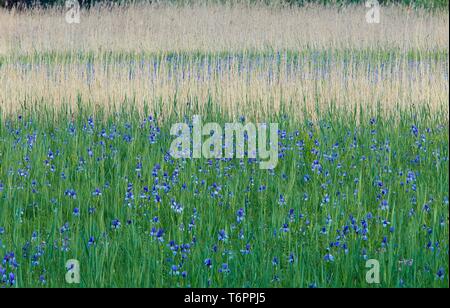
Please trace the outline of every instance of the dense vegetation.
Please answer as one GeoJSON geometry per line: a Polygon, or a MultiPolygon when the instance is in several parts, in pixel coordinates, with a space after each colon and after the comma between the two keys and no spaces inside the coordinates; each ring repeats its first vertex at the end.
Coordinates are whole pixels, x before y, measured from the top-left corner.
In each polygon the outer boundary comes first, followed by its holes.
{"type": "MultiPolygon", "coordinates": [[[[66,286],[64,263],[75,257],[81,264],[81,286],[162,287],[370,287],[448,287],[448,125],[435,120],[425,111],[419,115],[403,115],[398,125],[391,125],[396,120],[368,118],[358,125],[355,114],[322,114],[319,121],[292,121],[287,115],[267,120],[279,123],[279,163],[274,170],[260,170],[256,159],[173,159],[168,153],[173,136],[169,136],[170,124],[180,121],[192,124],[191,115],[187,114],[159,123],[157,114],[143,115],[127,111],[105,117],[88,109],[74,118],[46,111],[27,113],[0,124],[0,226],[0,251],[5,260],[0,266],[0,286],[66,286]],[[379,260],[381,268],[381,284],[369,285],[366,281],[366,262],[369,258],[379,260]]],[[[204,121],[216,121],[222,125],[228,121],[247,121],[244,117],[232,119],[213,116],[217,105],[212,101],[211,109],[204,111],[204,121]]]]}
{"type": "Polygon", "coordinates": [[[340,10],[330,7],[213,7],[132,6],[93,10],[84,13],[79,24],[66,23],[57,9],[38,10],[23,14],[0,9],[0,50],[0,287],[72,287],[65,280],[68,259],[78,259],[81,270],[81,287],[449,287],[449,235],[448,16],[446,12],[412,11],[396,7],[385,8],[382,24],[365,23],[363,7],[340,10]],[[171,126],[182,123],[191,129],[194,114],[202,115],[204,123],[279,123],[271,146],[278,148],[278,163],[271,169],[260,169],[259,158],[220,158],[176,159],[170,155],[172,141],[171,126]],[[380,284],[368,284],[366,262],[372,258],[380,262],[380,284]]]}

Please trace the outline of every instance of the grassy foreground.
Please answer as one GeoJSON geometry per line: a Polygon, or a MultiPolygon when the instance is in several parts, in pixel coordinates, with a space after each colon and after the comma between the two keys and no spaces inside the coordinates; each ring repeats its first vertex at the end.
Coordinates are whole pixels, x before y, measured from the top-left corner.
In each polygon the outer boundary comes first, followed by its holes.
{"type": "MultiPolygon", "coordinates": [[[[92,118],[87,110],[73,119],[47,111],[2,121],[0,131],[0,251],[4,259],[0,266],[0,285],[9,287],[65,287],[65,262],[70,259],[79,259],[81,268],[81,287],[310,287],[448,287],[448,124],[424,112],[419,115],[403,114],[398,122],[365,118],[359,124],[354,120],[358,115],[321,114],[317,122],[290,120],[289,116],[267,119],[279,123],[280,160],[275,170],[260,170],[255,160],[174,160],[167,153],[174,137],[169,135],[171,122],[190,121],[190,115],[171,119],[159,124],[157,115],[142,116],[131,112],[92,118]],[[381,284],[372,286],[366,283],[366,259],[380,260],[381,284]]],[[[219,123],[242,120],[205,117],[204,121],[213,120],[219,123]]]]}

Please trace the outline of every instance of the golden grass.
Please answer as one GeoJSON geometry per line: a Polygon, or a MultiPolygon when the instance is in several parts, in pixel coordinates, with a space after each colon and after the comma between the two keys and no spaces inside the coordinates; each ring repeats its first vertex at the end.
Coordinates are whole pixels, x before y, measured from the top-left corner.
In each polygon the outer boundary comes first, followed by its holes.
{"type": "Polygon", "coordinates": [[[114,110],[128,103],[141,109],[145,105],[154,110],[160,102],[165,113],[188,111],[196,104],[201,111],[211,99],[218,111],[234,116],[244,113],[249,116],[265,117],[274,113],[287,112],[299,117],[303,108],[312,112],[317,106],[324,111],[330,108],[353,110],[360,107],[369,112],[381,111],[390,114],[413,108],[425,107],[448,118],[448,58],[436,60],[426,54],[442,53],[448,55],[448,16],[444,13],[430,13],[397,7],[382,8],[381,25],[370,25],[365,22],[365,7],[351,7],[342,9],[313,6],[305,8],[272,8],[260,6],[210,6],[176,7],[148,5],[83,11],[80,25],[65,24],[63,12],[35,10],[20,14],[0,10],[0,57],[4,58],[0,70],[0,109],[2,114],[14,113],[24,108],[41,104],[57,108],[66,104],[75,111],[77,99],[90,104],[114,110]],[[169,61],[165,56],[168,52],[192,55],[194,51],[201,53],[225,52],[243,54],[243,62],[253,62],[252,67],[243,69],[234,56],[226,68],[209,70],[196,56],[169,61]],[[389,55],[375,60],[351,57],[365,51],[389,55]],[[136,55],[126,60],[112,60],[106,56],[110,52],[116,54],[131,52],[136,55]],[[251,51],[259,55],[280,53],[280,60],[272,57],[258,63],[251,51]],[[314,52],[330,51],[329,57],[316,64],[314,52]],[[158,66],[154,67],[150,52],[161,56],[158,66]],[[287,51],[300,54],[298,61],[283,52],[287,51]],[[74,57],[69,61],[63,56],[81,54],[81,58],[74,57]],[[339,51],[351,55],[345,62],[339,51]],[[89,53],[94,56],[88,60],[82,57],[89,53]],[[409,56],[411,52],[420,56],[409,56]]]}
{"type": "Polygon", "coordinates": [[[422,50],[447,49],[449,44],[448,35],[449,18],[448,13],[442,12],[433,13],[401,7],[384,7],[381,12],[381,23],[376,25],[366,23],[365,19],[366,7],[335,8],[331,7],[310,6],[305,8],[272,8],[265,6],[246,5],[223,6],[212,5],[175,7],[156,5],[134,5],[129,7],[120,7],[109,9],[99,8],[81,12],[81,23],[77,25],[65,23],[64,12],[56,10],[46,11],[37,9],[22,13],[17,13],[0,10],[0,54],[18,54],[51,51],[103,51],[107,50],[120,51],[172,52],[197,50],[202,51],[233,51],[245,49],[291,49],[316,48],[320,49],[335,48],[364,48],[379,47],[422,50]]]}

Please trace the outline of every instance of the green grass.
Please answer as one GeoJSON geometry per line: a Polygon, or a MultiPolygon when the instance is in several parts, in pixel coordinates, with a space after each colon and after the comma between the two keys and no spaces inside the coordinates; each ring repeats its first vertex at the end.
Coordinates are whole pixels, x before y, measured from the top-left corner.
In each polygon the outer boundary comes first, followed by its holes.
{"type": "MultiPolygon", "coordinates": [[[[50,110],[25,111],[20,118],[2,117],[0,124],[0,227],[5,228],[0,237],[0,257],[14,251],[18,267],[3,262],[0,267],[16,274],[16,287],[306,287],[315,284],[320,287],[448,287],[448,156],[448,119],[437,117],[424,111],[419,114],[402,114],[399,119],[379,118],[373,125],[365,113],[341,114],[337,111],[321,113],[316,122],[296,122],[282,115],[265,120],[278,123],[287,133],[285,140],[280,137],[282,157],[274,171],[260,170],[257,163],[246,161],[172,160],[166,154],[174,137],[169,135],[170,125],[194,114],[171,116],[162,123],[144,121],[144,117],[130,110],[111,115],[97,111],[92,128],[87,120],[93,113],[86,107],[73,119],[63,113],[55,114],[50,110]],[[364,251],[368,259],[378,259],[381,266],[381,285],[367,285],[364,251]],[[81,285],[70,285],[65,282],[65,261],[78,258],[81,265],[81,285]],[[170,241],[190,245],[189,251],[173,253],[169,246],[170,241]],[[164,229],[164,243],[150,237],[152,227],[164,229]],[[183,206],[183,213],[176,213],[171,207],[171,198],[183,206]],[[322,174],[312,171],[313,160],[318,160],[322,166],[322,174]],[[363,238],[361,220],[366,220],[368,225],[367,240],[363,238]],[[241,207],[245,212],[245,219],[238,224],[236,214],[241,207]],[[111,227],[112,219],[120,219],[121,227],[116,230],[111,227]],[[223,263],[229,264],[230,273],[218,273],[223,263]],[[171,273],[171,266],[182,264],[179,275],[171,273]],[[161,202],[155,203],[151,188],[155,186],[161,202]],[[129,186],[134,195],[134,200],[124,200],[129,186]],[[390,208],[383,211],[379,206],[381,200],[387,200],[390,208]],[[219,232],[224,229],[229,239],[218,241],[219,232]],[[337,230],[344,231],[348,225],[350,231],[337,240],[337,230]],[[398,265],[401,259],[413,260],[412,266],[398,265]],[[64,193],[69,189],[76,190],[76,200],[64,193]],[[152,168],[160,163],[156,184],[152,168]],[[328,253],[334,256],[334,262],[326,262],[323,257],[328,253]],[[436,275],[441,267],[446,275],[441,281],[436,275]],[[148,141],[151,133],[156,133],[156,143],[148,141]],[[87,247],[90,236],[95,236],[95,244],[87,247]],[[213,265],[210,269],[203,264],[208,257],[213,265]],[[61,234],[60,229],[67,222],[69,230],[61,234]],[[100,188],[102,196],[93,196],[95,188],[100,188]],[[285,223],[289,223],[289,232],[281,231],[285,223]],[[246,244],[250,244],[249,254],[243,254],[246,244]],[[73,215],[74,208],[80,208],[80,216],[73,215]],[[335,241],[340,241],[340,247],[329,247],[335,241]],[[413,124],[419,129],[417,137],[412,129],[413,124]],[[280,195],[286,200],[284,205],[279,205],[280,195]],[[387,237],[387,245],[382,247],[383,237],[387,237]],[[359,229],[355,232],[350,216],[359,229]],[[193,218],[196,227],[188,228],[193,218]],[[89,214],[89,208],[96,208],[95,213],[89,214]],[[279,265],[271,264],[275,256],[279,265]],[[429,204],[429,211],[423,210],[425,204],[429,204]],[[429,241],[435,247],[427,250],[429,241]],[[383,228],[383,220],[391,224],[383,228]],[[143,165],[136,171],[138,161],[143,165]],[[151,221],[156,215],[159,223],[151,221]],[[324,226],[327,234],[320,233],[324,226]],[[151,199],[141,198],[141,193],[151,199]],[[289,262],[291,253],[295,260],[289,262]],[[295,212],[289,217],[290,208],[295,212]]],[[[213,102],[202,120],[223,123],[239,120],[213,116],[217,102],[213,102]]]]}
{"type": "Polygon", "coordinates": [[[147,52],[125,52],[109,51],[97,52],[93,51],[89,52],[39,52],[23,55],[22,54],[0,55],[0,65],[9,63],[34,64],[53,64],[58,65],[62,64],[85,63],[90,63],[96,61],[100,61],[105,64],[112,64],[116,62],[127,61],[137,62],[147,60],[160,61],[164,59],[186,62],[205,61],[212,61],[227,58],[232,58],[241,57],[247,60],[262,58],[278,57],[282,56],[286,62],[312,58],[319,62],[331,59],[338,61],[368,62],[377,63],[387,61],[435,61],[448,62],[448,50],[421,50],[417,49],[403,50],[391,47],[385,48],[378,48],[356,49],[347,48],[327,49],[319,50],[315,48],[309,48],[301,50],[275,50],[271,49],[261,50],[249,50],[237,52],[231,52],[227,51],[217,52],[192,51],[186,52],[161,52],[157,53],[147,52]]]}

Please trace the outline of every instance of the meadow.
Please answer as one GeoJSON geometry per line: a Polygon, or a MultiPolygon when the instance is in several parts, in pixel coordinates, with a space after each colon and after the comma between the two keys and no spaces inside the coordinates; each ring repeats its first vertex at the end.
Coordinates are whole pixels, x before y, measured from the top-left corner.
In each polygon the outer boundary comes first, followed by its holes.
{"type": "Polygon", "coordinates": [[[448,287],[449,212],[448,41],[449,11],[414,9],[402,6],[382,6],[380,24],[366,24],[364,5],[283,7],[241,3],[237,4],[186,5],[140,4],[82,9],[80,24],[66,24],[63,9],[32,9],[21,12],[0,9],[0,257],[0,287],[443,287],[448,287]],[[174,159],[170,154],[172,124],[182,122],[192,126],[192,116],[201,114],[205,122],[278,123],[278,164],[274,169],[260,170],[258,159],[174,159]],[[68,284],[65,279],[68,259],[80,261],[80,284],[68,284]],[[372,258],[380,262],[380,284],[368,284],[366,262],[372,258]]]}

